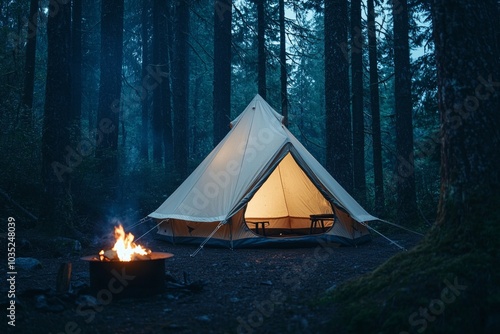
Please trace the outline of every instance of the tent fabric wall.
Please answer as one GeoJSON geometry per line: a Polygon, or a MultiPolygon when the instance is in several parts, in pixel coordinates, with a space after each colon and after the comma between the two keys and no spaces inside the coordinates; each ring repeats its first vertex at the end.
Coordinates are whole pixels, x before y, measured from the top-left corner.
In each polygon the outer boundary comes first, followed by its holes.
{"type": "Polygon", "coordinates": [[[271,108],[258,94],[243,112],[232,123],[232,128],[226,136],[164,203],[148,216],[161,221],[157,232],[172,242],[199,244],[215,230],[219,223],[223,223],[208,243],[217,246],[238,247],[273,245],[295,245],[313,243],[326,240],[349,244],[365,241],[370,238],[367,228],[359,223],[378,219],[365,211],[334,179],[286,128],[282,123],[283,117],[271,108]],[[245,222],[268,220],[270,229],[292,229],[307,231],[310,225],[310,214],[333,213],[337,216],[334,226],[323,233],[294,237],[266,237],[256,234],[245,222]]]}

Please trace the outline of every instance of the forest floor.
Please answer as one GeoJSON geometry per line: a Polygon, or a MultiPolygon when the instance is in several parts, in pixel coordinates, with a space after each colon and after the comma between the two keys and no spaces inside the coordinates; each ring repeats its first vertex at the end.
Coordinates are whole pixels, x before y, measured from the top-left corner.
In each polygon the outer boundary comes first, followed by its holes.
{"type": "MultiPolygon", "coordinates": [[[[55,288],[58,269],[61,263],[72,262],[71,284],[76,289],[89,285],[88,263],[81,260],[81,256],[96,254],[103,245],[90,245],[83,248],[79,254],[58,254],[49,242],[44,242],[43,238],[26,236],[27,241],[22,247],[18,237],[17,257],[34,257],[42,263],[41,268],[23,272],[19,269],[16,279],[16,328],[9,326],[9,332],[20,333],[234,333],[316,333],[328,323],[334,310],[318,301],[328,289],[332,289],[342,283],[371,271],[401,250],[383,238],[374,236],[371,242],[355,247],[328,247],[320,246],[308,248],[282,249],[230,249],[204,248],[195,258],[189,255],[196,250],[195,246],[172,245],[157,239],[150,232],[140,243],[157,252],[170,252],[175,256],[166,260],[166,273],[182,282],[185,274],[193,281],[203,281],[203,288],[196,292],[183,289],[170,289],[160,295],[142,298],[114,298],[103,305],[92,304],[96,299],[89,296],[89,303],[86,308],[79,308],[73,299],[43,290],[55,288]]],[[[419,238],[411,234],[395,234],[390,237],[406,248],[410,248],[418,242],[419,238]]],[[[2,287],[1,304],[5,310],[7,291],[2,287]]],[[[7,247],[5,237],[0,237],[0,246],[3,250],[7,247]]],[[[7,272],[6,261],[2,261],[0,267],[3,272],[7,272]]]]}

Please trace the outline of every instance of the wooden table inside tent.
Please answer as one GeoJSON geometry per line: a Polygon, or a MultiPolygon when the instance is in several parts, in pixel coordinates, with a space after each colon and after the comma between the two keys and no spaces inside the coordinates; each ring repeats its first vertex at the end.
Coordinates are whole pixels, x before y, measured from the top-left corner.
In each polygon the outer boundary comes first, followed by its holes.
{"type": "Polygon", "coordinates": [[[262,235],[265,236],[266,236],[265,227],[267,225],[269,225],[269,221],[258,221],[254,222],[250,221],[247,221],[247,224],[254,224],[255,226],[255,233],[258,234],[259,234],[259,224],[261,225],[262,231],[262,235]]]}
{"type": "Polygon", "coordinates": [[[313,234],[313,231],[315,231],[317,227],[321,226],[322,230],[322,232],[325,232],[325,228],[324,221],[327,220],[331,220],[332,222],[332,227],[335,222],[335,216],[332,212],[332,214],[318,214],[310,215],[311,224],[310,227],[310,234],[313,234]]]}

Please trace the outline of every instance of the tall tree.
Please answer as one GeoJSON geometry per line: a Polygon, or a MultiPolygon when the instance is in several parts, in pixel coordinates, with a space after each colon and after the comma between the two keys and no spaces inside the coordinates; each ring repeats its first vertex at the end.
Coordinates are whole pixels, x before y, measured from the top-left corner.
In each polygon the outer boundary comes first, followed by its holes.
{"type": "Polygon", "coordinates": [[[150,103],[149,94],[150,88],[148,68],[150,59],[149,50],[149,29],[151,1],[144,0],[142,4],[141,21],[141,30],[142,52],[142,76],[143,80],[142,84],[141,109],[141,134],[140,157],[145,161],[149,160],[148,136],[149,132],[149,109],[150,103]]]}
{"type": "Polygon", "coordinates": [[[378,54],[376,28],[376,20],[374,0],[367,0],[367,7],[368,12],[367,16],[368,34],[369,56],[370,107],[372,118],[372,130],[373,152],[374,183],[375,193],[375,212],[378,216],[384,213],[384,204],[385,200],[384,195],[383,167],[382,160],[382,147],[381,132],[379,86],[378,61],[378,54]]]}
{"type": "Polygon", "coordinates": [[[72,73],[72,118],[73,136],[78,140],[80,136],[81,113],[82,95],[82,0],[73,0],[72,3],[72,37],[71,35],[72,50],[71,69],[72,73]]]}
{"type": "Polygon", "coordinates": [[[167,62],[165,77],[165,85],[163,88],[164,95],[163,132],[163,140],[165,163],[165,172],[169,174],[171,167],[174,154],[173,130],[172,117],[173,111],[172,80],[173,43],[174,34],[173,21],[173,10],[172,1],[168,0],[166,8],[167,28],[167,39],[166,64],[167,62]]]}
{"type": "Polygon", "coordinates": [[[28,123],[31,123],[31,111],[33,104],[34,84],[36,52],[36,44],[38,24],[38,0],[30,0],[30,11],[27,29],[27,38],[26,51],[24,85],[23,97],[22,99],[23,107],[29,110],[23,111],[23,117],[27,118],[28,123]]]}
{"type": "Polygon", "coordinates": [[[286,44],[285,21],[285,7],[284,0],[279,0],[279,21],[280,43],[280,56],[279,54],[280,62],[280,67],[281,101],[281,111],[284,118],[284,123],[286,127],[288,124],[288,103],[287,82],[288,76],[286,64],[287,59],[286,54],[286,44]]]}
{"type": "Polygon", "coordinates": [[[441,161],[441,191],[437,223],[457,232],[464,232],[477,227],[468,225],[481,223],[480,229],[484,229],[483,223],[492,223],[488,220],[483,218],[498,210],[500,199],[496,194],[500,185],[500,116],[499,112],[500,108],[500,66],[498,60],[500,49],[496,39],[499,29],[495,15],[496,5],[495,0],[487,0],[480,3],[463,0],[434,0],[433,5],[433,22],[438,74],[438,95],[442,134],[441,161]]]}
{"type": "Polygon", "coordinates": [[[340,46],[347,45],[347,0],[325,0],[324,24],[325,42],[325,100],[326,122],[326,143],[327,147],[326,162],[327,168],[345,189],[350,192],[353,188],[352,155],[352,136],[349,91],[349,68],[348,59],[340,46]]]}
{"type": "Polygon", "coordinates": [[[48,44],[46,88],[42,137],[42,177],[44,192],[41,214],[46,229],[61,233],[64,227],[72,226],[71,216],[73,211],[70,190],[70,175],[74,163],[78,162],[78,156],[71,147],[70,137],[71,103],[71,77],[70,73],[71,53],[71,3],[59,4],[59,14],[49,16],[47,26],[47,40],[48,44]]]}
{"type": "Polygon", "coordinates": [[[417,211],[416,206],[416,193],[413,152],[413,131],[412,108],[411,83],[410,53],[409,44],[409,20],[407,0],[392,1],[392,10],[394,26],[394,58],[395,92],[396,136],[396,148],[397,160],[396,164],[397,182],[397,213],[399,221],[404,222],[413,219],[416,215],[417,211]]]}
{"type": "MultiPolygon", "coordinates": [[[[500,48],[500,29],[497,29],[497,44],[500,48]]],[[[497,14],[499,18],[500,16],[500,1],[497,1],[497,14]]]]}
{"type": "Polygon", "coordinates": [[[266,19],[265,18],[265,0],[257,0],[257,39],[258,67],[258,92],[265,100],[267,96],[266,71],[267,61],[266,59],[265,38],[266,19]]]}
{"type": "Polygon", "coordinates": [[[99,99],[97,115],[97,128],[102,132],[102,139],[96,149],[96,155],[100,160],[100,172],[105,176],[114,179],[112,187],[117,187],[118,165],[118,135],[121,98],[122,71],[123,53],[123,26],[124,0],[108,0],[102,1],[101,10],[101,38],[99,99]]]}
{"type": "Polygon", "coordinates": [[[174,169],[178,177],[182,179],[186,176],[188,169],[188,157],[189,153],[188,138],[189,84],[189,40],[190,0],[177,0],[175,9],[176,13],[174,56],[173,63],[173,104],[175,112],[174,115],[174,169]]]}
{"type": "Polygon", "coordinates": [[[228,132],[229,127],[231,103],[231,32],[232,20],[232,0],[216,0],[214,8],[214,67],[213,100],[214,126],[214,147],[218,144],[228,132]]]}
{"type": "Polygon", "coordinates": [[[154,0],[153,5],[153,67],[149,71],[154,74],[151,77],[153,93],[153,115],[152,119],[153,137],[153,161],[161,165],[164,154],[163,145],[163,136],[165,129],[165,124],[167,120],[165,117],[165,109],[167,106],[167,97],[166,95],[170,93],[168,77],[168,52],[167,9],[168,5],[166,1],[162,0],[154,0]]]}
{"type": "Polygon", "coordinates": [[[354,188],[354,193],[358,201],[362,204],[366,204],[366,186],[365,163],[365,154],[364,150],[365,142],[364,138],[363,85],[363,47],[364,41],[362,33],[361,0],[351,0],[351,74],[352,78],[351,87],[353,135],[353,166],[354,188]]]}

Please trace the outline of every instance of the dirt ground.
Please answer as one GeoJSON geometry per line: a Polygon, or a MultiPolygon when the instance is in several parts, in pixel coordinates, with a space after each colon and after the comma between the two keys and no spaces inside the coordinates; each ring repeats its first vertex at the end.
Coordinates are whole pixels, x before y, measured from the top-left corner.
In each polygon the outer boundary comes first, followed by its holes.
{"type": "MultiPolygon", "coordinates": [[[[149,234],[141,240],[142,244],[156,251],[173,253],[174,257],[166,260],[166,270],[168,275],[182,282],[186,274],[192,282],[201,281],[203,286],[201,291],[189,291],[185,289],[169,289],[160,295],[143,298],[114,298],[104,301],[90,294],[85,296],[91,302],[85,307],[79,307],[75,301],[76,295],[66,296],[56,295],[46,289],[55,289],[56,277],[60,263],[72,262],[71,284],[81,300],[82,291],[89,284],[88,263],[80,260],[80,256],[96,254],[100,247],[96,245],[83,248],[79,254],[67,255],[55,254],[53,249],[36,241],[17,249],[17,257],[35,257],[41,262],[42,267],[31,271],[19,271],[16,280],[16,328],[9,326],[8,331],[15,333],[233,333],[317,333],[335,310],[317,303],[326,290],[372,270],[400,250],[383,238],[374,236],[371,242],[355,247],[341,247],[320,245],[316,247],[292,249],[228,249],[204,248],[195,258],[189,255],[196,250],[195,246],[171,245],[149,234]],[[48,306],[54,299],[60,308],[40,307],[40,302],[48,301],[48,306]],[[95,301],[102,304],[91,304],[95,301]]],[[[391,238],[409,249],[419,240],[412,235],[399,234],[391,238]]],[[[6,287],[2,282],[2,308],[8,304],[6,287]]],[[[0,247],[6,250],[6,238],[0,238],[0,247]]],[[[7,273],[6,261],[2,261],[0,269],[7,273]]]]}

